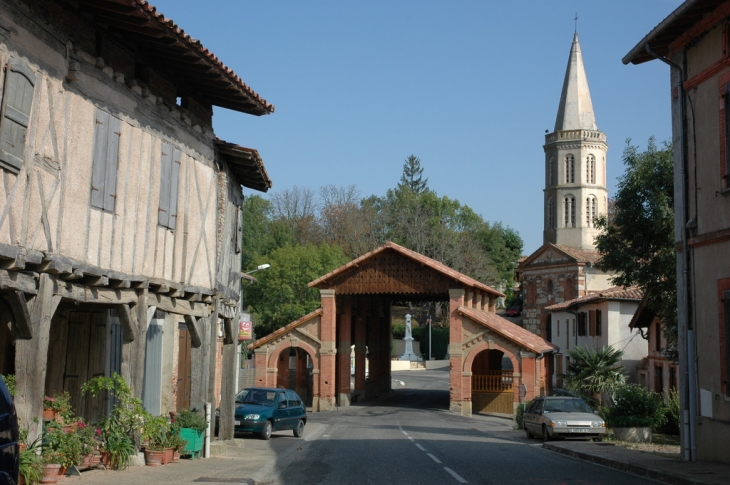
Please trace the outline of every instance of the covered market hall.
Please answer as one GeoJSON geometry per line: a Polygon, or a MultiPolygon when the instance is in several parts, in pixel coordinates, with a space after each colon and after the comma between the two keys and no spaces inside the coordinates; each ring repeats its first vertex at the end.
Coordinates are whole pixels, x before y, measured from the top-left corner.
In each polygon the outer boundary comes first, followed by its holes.
{"type": "Polygon", "coordinates": [[[251,344],[255,357],[255,386],[292,388],[299,392],[315,411],[326,411],[391,394],[391,308],[394,303],[409,301],[448,302],[449,328],[448,350],[450,391],[449,411],[467,416],[474,412],[494,412],[512,414],[518,403],[546,392],[546,355],[557,350],[553,344],[496,314],[497,300],[504,294],[437,261],[391,242],[387,243],[308,284],[320,290],[321,307],[251,344]],[[351,349],[354,345],[354,386],[352,381],[351,349]]]}

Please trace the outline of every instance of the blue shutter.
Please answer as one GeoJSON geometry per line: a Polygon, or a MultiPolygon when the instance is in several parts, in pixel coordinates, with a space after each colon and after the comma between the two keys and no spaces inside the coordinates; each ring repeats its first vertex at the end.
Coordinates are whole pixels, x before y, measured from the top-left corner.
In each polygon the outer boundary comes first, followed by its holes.
{"type": "Polygon", "coordinates": [[[182,154],[179,148],[175,148],[173,152],[173,157],[171,166],[170,189],[170,213],[169,228],[175,230],[177,219],[179,175],[180,171],[182,154]]]}
{"type": "Polygon", "coordinates": [[[163,319],[153,318],[147,329],[144,380],[142,396],[144,408],[154,416],[161,415],[162,360],[163,319]]]}
{"type": "Polygon", "coordinates": [[[19,171],[23,164],[26,133],[28,128],[35,83],[35,75],[28,65],[20,59],[12,58],[7,66],[2,108],[2,115],[0,123],[0,161],[4,162],[3,165],[19,171]]]}
{"type": "Polygon", "coordinates": [[[121,120],[110,115],[109,120],[108,146],[107,150],[104,199],[104,210],[112,212],[114,211],[116,196],[116,183],[118,167],[119,144],[121,133],[121,120]]]}
{"type": "Polygon", "coordinates": [[[161,162],[160,193],[160,197],[158,213],[158,223],[163,226],[168,227],[169,225],[170,213],[170,182],[172,159],[172,147],[167,143],[162,143],[161,162]]]}
{"type": "Polygon", "coordinates": [[[95,138],[92,165],[91,200],[91,206],[104,209],[104,200],[106,173],[106,164],[108,148],[109,119],[110,115],[103,110],[97,109],[95,113],[95,138]]]}

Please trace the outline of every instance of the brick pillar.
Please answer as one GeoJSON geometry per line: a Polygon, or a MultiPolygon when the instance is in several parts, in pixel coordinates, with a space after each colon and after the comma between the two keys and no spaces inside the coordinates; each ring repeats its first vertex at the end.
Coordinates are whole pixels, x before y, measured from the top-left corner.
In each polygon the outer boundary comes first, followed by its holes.
{"type": "Polygon", "coordinates": [[[352,297],[345,297],[343,300],[343,309],[338,319],[337,338],[337,388],[338,406],[343,407],[350,406],[351,392],[351,364],[352,319],[352,297]]]}
{"type": "Polygon", "coordinates": [[[359,302],[357,315],[355,318],[354,334],[355,356],[355,393],[362,396],[358,398],[362,401],[365,397],[365,375],[366,345],[366,335],[367,301],[363,299],[359,302]]]}
{"type": "Polygon", "coordinates": [[[535,373],[535,354],[530,352],[520,352],[521,379],[526,389],[525,401],[531,400],[539,395],[539,382],[535,373]]]}
{"type": "Polygon", "coordinates": [[[335,290],[327,289],[320,289],[322,312],[320,331],[321,345],[319,355],[319,370],[314,373],[313,396],[313,409],[320,411],[330,411],[335,409],[336,405],[335,395],[336,383],[335,379],[336,357],[336,313],[335,290]]]}
{"type": "Polygon", "coordinates": [[[371,399],[379,396],[378,380],[381,373],[380,354],[382,345],[379,339],[380,322],[378,317],[381,303],[378,302],[374,304],[372,312],[366,319],[368,331],[367,332],[367,358],[369,373],[366,384],[366,399],[371,399]]]}
{"type": "Polygon", "coordinates": [[[381,346],[380,355],[380,367],[379,390],[379,395],[386,396],[391,392],[391,350],[390,346],[391,304],[388,302],[383,305],[379,318],[379,341],[381,346]]]}
{"type": "Polygon", "coordinates": [[[255,385],[258,387],[268,387],[267,376],[267,366],[268,356],[267,347],[265,346],[263,347],[259,347],[254,350],[255,369],[255,385]]]}
{"type": "Polygon", "coordinates": [[[449,409],[451,413],[464,414],[464,398],[462,373],[464,372],[463,365],[462,334],[462,318],[458,311],[458,307],[464,306],[464,301],[465,291],[462,289],[449,289],[450,300],[449,343],[450,369],[450,404],[449,409]]]}

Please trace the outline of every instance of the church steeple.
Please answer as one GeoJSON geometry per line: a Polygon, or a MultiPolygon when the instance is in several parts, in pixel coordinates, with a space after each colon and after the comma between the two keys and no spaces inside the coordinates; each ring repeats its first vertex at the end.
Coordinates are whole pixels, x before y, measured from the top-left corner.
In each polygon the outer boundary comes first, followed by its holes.
{"type": "Polygon", "coordinates": [[[606,212],[607,202],[606,175],[606,136],[597,127],[581,51],[576,31],[572,43],[558,110],[554,132],[545,135],[545,155],[546,170],[543,242],[564,245],[570,247],[588,250],[595,249],[594,240],[598,233],[594,221],[598,215],[606,212]]]}
{"type": "Polygon", "coordinates": [[[582,129],[587,130],[597,130],[593,108],[577,32],[574,36],[564,80],[560,102],[554,130],[557,131],[582,129]]]}

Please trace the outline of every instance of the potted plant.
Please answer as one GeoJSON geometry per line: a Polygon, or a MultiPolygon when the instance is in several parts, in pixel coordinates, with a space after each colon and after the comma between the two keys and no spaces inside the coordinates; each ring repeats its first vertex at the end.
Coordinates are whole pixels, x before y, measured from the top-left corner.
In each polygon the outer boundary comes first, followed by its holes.
{"type": "Polygon", "coordinates": [[[187,445],[187,441],[180,435],[181,430],[181,426],[177,423],[173,421],[170,428],[170,433],[168,437],[167,444],[173,451],[173,457],[172,461],[175,462],[179,461],[182,453],[187,445]]]}
{"type": "Polygon", "coordinates": [[[145,452],[146,463],[150,466],[157,466],[167,464],[166,448],[168,447],[170,427],[166,416],[162,416],[150,417],[146,419],[142,433],[142,439],[148,442],[145,452]]]}
{"type": "Polygon", "coordinates": [[[67,391],[62,393],[54,395],[53,397],[45,396],[44,399],[44,404],[43,417],[44,421],[58,421],[63,423],[72,421],[73,413],[70,401],[70,395],[67,391]]]}
{"type": "Polygon", "coordinates": [[[100,424],[99,430],[101,439],[102,463],[112,469],[117,470],[123,469],[128,467],[132,456],[137,451],[131,438],[125,429],[113,415],[104,419],[100,424]]]}
{"type": "Polygon", "coordinates": [[[180,436],[188,443],[184,449],[183,454],[188,454],[193,456],[197,453],[199,455],[202,449],[203,441],[203,434],[207,426],[207,422],[202,415],[193,410],[183,409],[176,415],[176,424],[181,427],[180,436]]]}
{"type": "Polygon", "coordinates": [[[51,422],[46,427],[46,432],[44,436],[42,444],[44,454],[53,455],[58,461],[52,463],[60,463],[62,474],[70,466],[79,464],[83,461],[84,451],[80,437],[77,433],[67,433],[63,430],[62,425],[55,422],[51,422]]]}
{"type": "Polygon", "coordinates": [[[652,428],[661,426],[666,420],[662,395],[635,384],[628,384],[617,387],[612,397],[613,404],[607,408],[602,408],[601,413],[606,422],[608,427],[612,429],[614,440],[637,442],[650,442],[652,438],[652,428]]]}
{"type": "Polygon", "coordinates": [[[101,443],[100,438],[101,434],[101,430],[85,423],[81,419],[77,423],[77,430],[76,432],[81,443],[83,458],[80,466],[87,467],[91,466],[94,456],[99,449],[101,443]]]}
{"type": "MultiPolygon", "coordinates": [[[[40,440],[37,439],[30,443],[25,442],[25,437],[22,444],[26,446],[21,448],[19,455],[19,485],[24,483],[28,485],[35,485],[39,483],[43,475],[44,469],[44,461],[42,455],[39,454],[39,446],[40,440]]],[[[26,436],[27,438],[27,429],[26,436]]]]}
{"type": "Polygon", "coordinates": [[[44,465],[43,474],[39,483],[46,484],[56,483],[58,481],[58,477],[61,466],[60,461],[61,463],[62,458],[58,452],[47,450],[44,446],[42,457],[44,465]]]}

